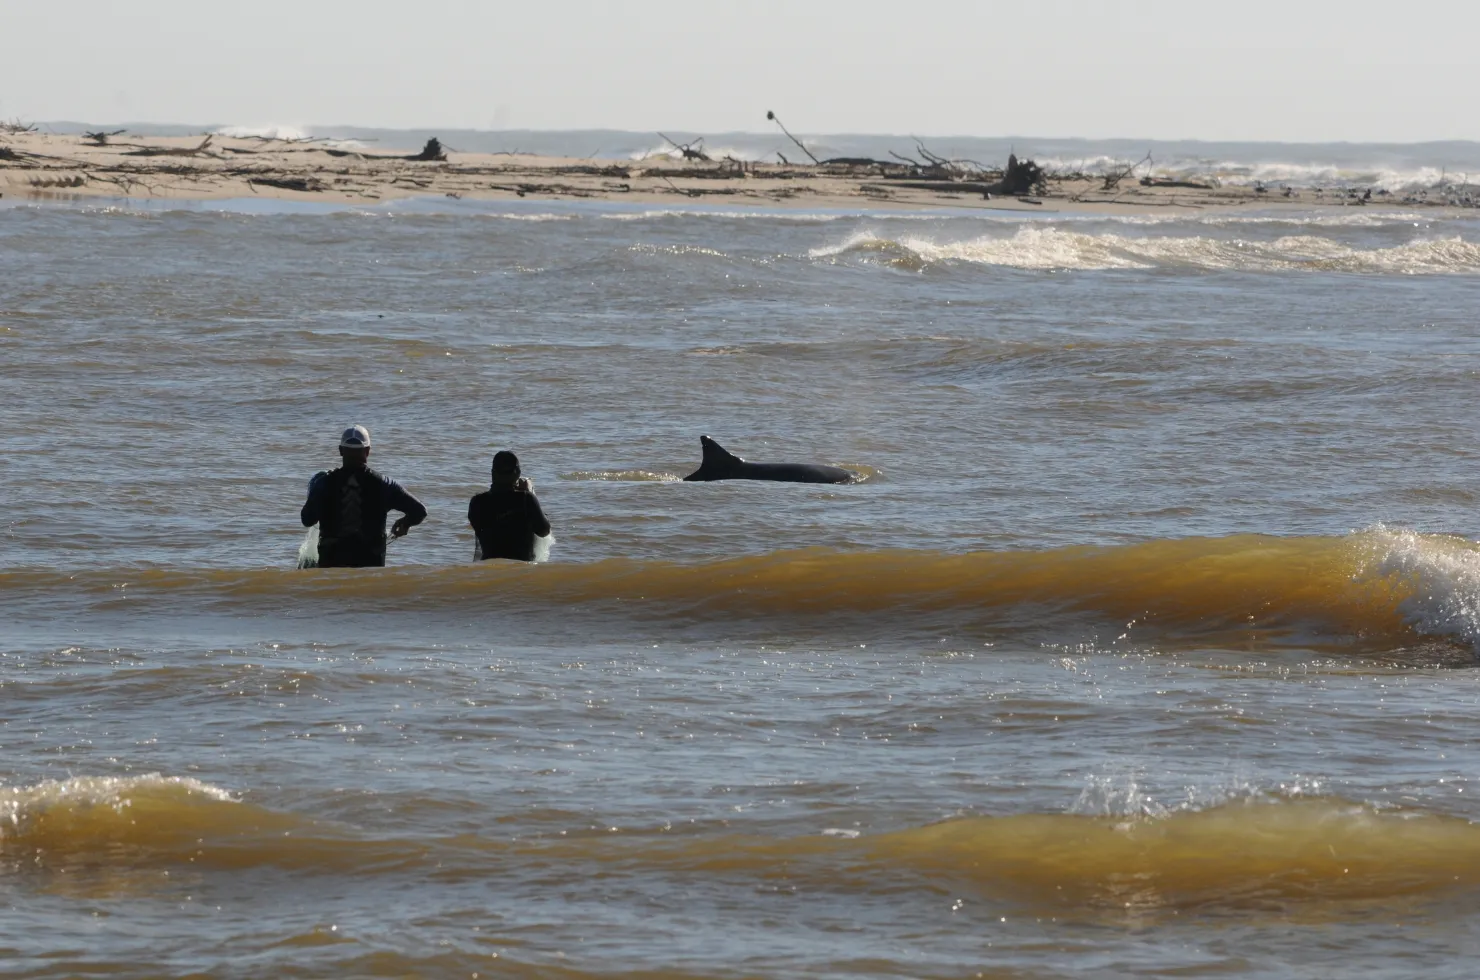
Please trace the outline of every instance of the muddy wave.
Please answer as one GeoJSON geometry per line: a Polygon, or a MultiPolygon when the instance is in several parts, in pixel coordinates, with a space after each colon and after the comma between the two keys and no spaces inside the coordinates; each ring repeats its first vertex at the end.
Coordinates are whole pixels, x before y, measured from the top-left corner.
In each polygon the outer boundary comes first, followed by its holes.
{"type": "Polygon", "coordinates": [[[612,559],[588,563],[362,570],[275,570],[145,569],[78,572],[16,571],[0,573],[0,605],[69,598],[99,610],[141,610],[157,602],[176,609],[182,603],[232,610],[332,609],[358,598],[355,609],[435,611],[493,607],[638,616],[644,619],[686,621],[743,617],[791,621],[837,617],[897,628],[975,628],[1028,618],[1039,623],[1087,615],[1125,634],[1269,643],[1324,637],[1399,646],[1425,636],[1472,647],[1480,643],[1480,545],[1458,537],[1377,529],[1340,537],[1277,537],[1258,535],[1160,540],[1118,547],[1071,547],[1039,551],[987,552],[790,550],[698,564],[654,560],[612,559]]]}
{"type": "Polygon", "coordinates": [[[525,865],[587,867],[600,874],[651,874],[769,878],[779,873],[811,887],[862,891],[897,888],[900,876],[1024,900],[1088,906],[1195,907],[1277,899],[1296,901],[1385,897],[1480,884],[1480,827],[1467,820],[1417,809],[1382,809],[1338,798],[1262,794],[1148,816],[1091,815],[1069,812],[971,816],[879,833],[824,828],[797,837],[763,838],[725,833],[671,834],[659,829],[610,827],[521,838],[494,838],[477,835],[389,836],[236,801],[223,790],[198,781],[155,774],[129,778],[83,777],[0,790],[0,860],[37,872],[106,867],[122,872],[183,866],[233,871],[266,866],[295,871],[374,877],[404,873],[472,878],[506,875],[525,865]]]}

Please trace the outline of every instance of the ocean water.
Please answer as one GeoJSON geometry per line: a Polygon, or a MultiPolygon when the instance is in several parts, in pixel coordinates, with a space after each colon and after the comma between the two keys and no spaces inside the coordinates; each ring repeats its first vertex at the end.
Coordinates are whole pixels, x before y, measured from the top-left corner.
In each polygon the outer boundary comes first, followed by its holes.
{"type": "Polygon", "coordinates": [[[369,209],[256,202],[4,204],[0,211],[0,977],[657,977],[1467,977],[1480,942],[1480,779],[1473,747],[1480,736],[1480,453],[1480,220],[1428,211],[1343,210],[1170,217],[641,209],[601,203],[411,201],[369,209]],[[372,429],[374,463],[426,502],[431,518],[391,546],[386,570],[296,570],[303,491],[350,422],[372,429]],[[475,565],[465,510],[499,448],[517,450],[556,531],[547,563],[475,565]],[[851,485],[680,482],[698,464],[701,433],[750,460],[830,462],[861,474],[851,485]]]}

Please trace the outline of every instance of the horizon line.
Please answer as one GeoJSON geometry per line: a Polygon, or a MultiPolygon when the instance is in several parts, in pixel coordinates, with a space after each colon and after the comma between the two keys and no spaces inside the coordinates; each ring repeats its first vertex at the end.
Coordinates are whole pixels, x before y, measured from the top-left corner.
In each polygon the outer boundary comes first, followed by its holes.
{"type": "MultiPolygon", "coordinates": [[[[880,138],[897,137],[905,139],[1030,141],[1225,144],[1249,144],[1299,146],[1382,146],[1405,147],[1440,145],[1480,145],[1480,139],[1440,138],[1421,140],[1307,140],[1148,136],[1066,136],[1014,134],[990,135],[963,133],[923,133],[851,131],[798,131],[797,136],[815,139],[840,138],[880,138]]],[[[621,128],[601,126],[569,128],[520,127],[486,128],[471,126],[398,126],[351,123],[278,123],[256,124],[232,123],[184,123],[153,120],[116,120],[103,123],[70,119],[49,119],[24,123],[41,129],[48,127],[122,126],[128,128],[167,127],[213,135],[230,128],[249,129],[292,128],[312,131],[336,129],[370,130],[412,133],[518,133],[547,134],[604,133],[659,136],[657,130],[621,128]]],[[[703,131],[672,126],[667,132],[703,138],[733,136],[786,138],[777,130],[725,130],[703,131]]]]}

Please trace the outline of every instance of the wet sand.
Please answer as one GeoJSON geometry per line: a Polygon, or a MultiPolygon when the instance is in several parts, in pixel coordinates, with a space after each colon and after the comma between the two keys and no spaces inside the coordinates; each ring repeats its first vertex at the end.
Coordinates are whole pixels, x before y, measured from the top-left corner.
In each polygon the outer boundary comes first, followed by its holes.
{"type": "Polygon", "coordinates": [[[425,196],[477,199],[596,199],[648,204],[698,202],[715,205],[882,210],[978,209],[1120,214],[1383,205],[1421,206],[1424,201],[1378,190],[1364,201],[1365,190],[1280,186],[1219,185],[1216,180],[1185,182],[1183,186],[1141,182],[1142,171],[1111,186],[1103,175],[1050,175],[1040,195],[991,193],[1001,172],[942,177],[895,163],[790,165],[732,161],[683,161],[660,156],[639,161],[449,152],[446,160],[414,160],[417,150],[367,149],[321,141],[294,141],[202,135],[191,138],[114,136],[103,146],[79,136],[33,133],[0,135],[0,195],[8,198],[109,197],[202,200],[250,197],[356,203],[425,196]]]}

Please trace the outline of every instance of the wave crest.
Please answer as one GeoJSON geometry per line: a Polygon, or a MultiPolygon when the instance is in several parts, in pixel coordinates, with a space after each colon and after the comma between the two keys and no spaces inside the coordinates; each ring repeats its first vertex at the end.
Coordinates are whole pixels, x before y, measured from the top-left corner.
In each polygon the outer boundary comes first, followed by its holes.
{"type": "Polygon", "coordinates": [[[152,603],[241,611],[325,613],[346,606],[390,612],[500,607],[688,622],[718,620],[853,622],[874,630],[975,630],[1015,623],[1089,629],[1164,641],[1260,644],[1355,642],[1383,649],[1404,649],[1425,636],[1480,649],[1480,546],[1461,538],[1377,529],[1339,537],[1277,537],[1257,535],[1161,540],[1121,546],[956,554],[922,550],[837,551],[819,548],[781,551],[695,564],[660,560],[622,559],[532,566],[514,563],[362,570],[254,570],[158,569],[0,572],[0,605],[73,602],[98,610],[141,609],[152,603]]]}
{"type": "Polygon", "coordinates": [[[835,261],[848,259],[915,272],[944,262],[1035,270],[1192,269],[1202,271],[1238,271],[1261,272],[1313,271],[1377,274],[1480,274],[1480,246],[1459,236],[1419,239],[1392,247],[1360,248],[1314,235],[1291,235],[1268,241],[1204,237],[1137,237],[1111,233],[1095,234],[1052,226],[1019,228],[1010,238],[990,235],[959,241],[937,241],[922,236],[882,237],[872,232],[859,232],[840,243],[810,250],[810,258],[835,261]]]}

